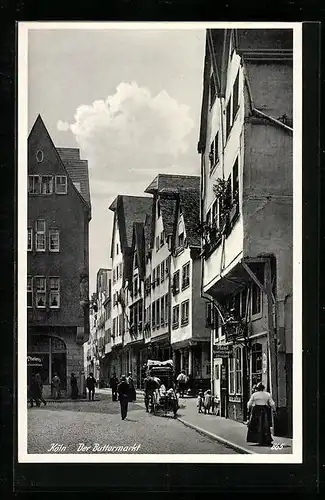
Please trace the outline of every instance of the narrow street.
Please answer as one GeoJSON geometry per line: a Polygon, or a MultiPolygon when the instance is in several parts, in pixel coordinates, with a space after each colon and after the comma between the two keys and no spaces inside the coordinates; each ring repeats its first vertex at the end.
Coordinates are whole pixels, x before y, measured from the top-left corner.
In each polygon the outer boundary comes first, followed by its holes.
{"type": "Polygon", "coordinates": [[[49,402],[46,407],[28,409],[28,453],[46,454],[51,453],[119,453],[123,452],[112,447],[134,447],[134,453],[153,454],[234,454],[235,452],[211,439],[202,435],[169,416],[156,416],[146,413],[141,400],[137,403],[129,404],[128,418],[124,421],[121,420],[119,402],[111,402],[111,397],[100,394],[100,398],[92,402],[83,401],[49,402]]]}

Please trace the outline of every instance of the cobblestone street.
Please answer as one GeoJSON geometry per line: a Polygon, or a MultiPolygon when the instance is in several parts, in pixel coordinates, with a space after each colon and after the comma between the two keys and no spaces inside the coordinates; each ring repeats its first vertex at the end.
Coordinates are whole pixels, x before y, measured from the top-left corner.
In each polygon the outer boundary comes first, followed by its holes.
{"type": "Polygon", "coordinates": [[[99,400],[91,402],[83,401],[71,402],[49,402],[46,407],[28,409],[28,453],[102,453],[119,452],[110,448],[116,446],[138,446],[136,453],[151,454],[191,454],[195,453],[214,454],[227,454],[235,452],[207,437],[203,436],[194,430],[187,427],[170,416],[154,416],[146,413],[141,402],[129,404],[128,418],[124,421],[121,420],[119,402],[112,402],[110,398],[101,395],[99,400]],[[107,446],[106,451],[98,447],[107,446]],[[84,445],[81,451],[80,442],[84,445]]]}

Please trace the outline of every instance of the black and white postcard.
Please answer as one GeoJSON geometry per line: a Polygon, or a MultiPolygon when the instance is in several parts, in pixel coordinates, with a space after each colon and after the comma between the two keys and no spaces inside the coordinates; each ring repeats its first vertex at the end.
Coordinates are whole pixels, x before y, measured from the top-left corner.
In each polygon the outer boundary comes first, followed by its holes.
{"type": "Polygon", "coordinates": [[[18,459],[22,463],[254,463],[277,464],[302,463],[302,201],[302,24],[296,23],[172,23],[19,22],[18,29],[18,459]]]}

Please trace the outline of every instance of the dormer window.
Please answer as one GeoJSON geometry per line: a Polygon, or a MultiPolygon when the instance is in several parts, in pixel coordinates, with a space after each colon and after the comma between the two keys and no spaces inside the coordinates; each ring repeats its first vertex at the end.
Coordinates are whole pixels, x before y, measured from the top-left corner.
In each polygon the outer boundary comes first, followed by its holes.
{"type": "Polygon", "coordinates": [[[184,246],[184,232],[183,232],[179,234],[178,239],[178,246],[180,247],[184,246]]]}

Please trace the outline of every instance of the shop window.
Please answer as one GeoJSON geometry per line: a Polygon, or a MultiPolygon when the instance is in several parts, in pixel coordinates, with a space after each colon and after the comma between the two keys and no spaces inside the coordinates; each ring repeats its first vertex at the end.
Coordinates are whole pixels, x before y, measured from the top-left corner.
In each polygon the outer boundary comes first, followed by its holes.
{"type": "Polygon", "coordinates": [[[190,262],[189,262],[185,264],[182,269],[182,290],[188,287],[190,283],[190,262]]]}
{"type": "Polygon", "coordinates": [[[55,190],[56,194],[67,194],[67,176],[56,176],[55,181],[55,190]]]}
{"type": "Polygon", "coordinates": [[[33,281],[32,277],[28,276],[27,279],[27,307],[29,308],[33,307],[33,281]]]}
{"type": "Polygon", "coordinates": [[[36,221],[36,251],[42,251],[44,252],[46,248],[45,226],[45,220],[40,219],[36,221]]]}
{"type": "Polygon", "coordinates": [[[32,228],[28,228],[27,233],[27,251],[32,251],[33,247],[33,230],[32,228]]]}
{"type": "Polygon", "coordinates": [[[39,308],[45,308],[46,306],[46,278],[41,276],[37,276],[35,279],[36,285],[36,307],[39,308]]]}
{"type": "Polygon", "coordinates": [[[235,392],[235,361],[234,357],[231,357],[229,360],[229,394],[232,394],[232,396],[235,392]]]}
{"type": "Polygon", "coordinates": [[[28,178],[28,193],[31,194],[40,194],[41,192],[41,179],[39,175],[29,175],[28,178]]]}
{"type": "Polygon", "coordinates": [[[181,304],[181,325],[184,326],[188,324],[189,320],[189,300],[185,301],[181,304]]]}
{"type": "Polygon", "coordinates": [[[41,194],[52,194],[53,192],[53,176],[42,176],[41,179],[41,194]]]}
{"type": "Polygon", "coordinates": [[[173,307],[173,329],[177,329],[179,326],[179,305],[177,305],[173,307]]]}
{"type": "Polygon", "coordinates": [[[260,343],[255,343],[252,347],[251,363],[252,385],[252,386],[257,384],[262,381],[262,344],[260,343]]]}
{"type": "Polygon", "coordinates": [[[59,252],[60,250],[60,233],[58,229],[53,229],[49,230],[49,251],[52,252],[59,252]]]}
{"type": "Polygon", "coordinates": [[[237,348],[235,352],[235,370],[236,394],[242,394],[242,353],[241,348],[237,348]]]}

